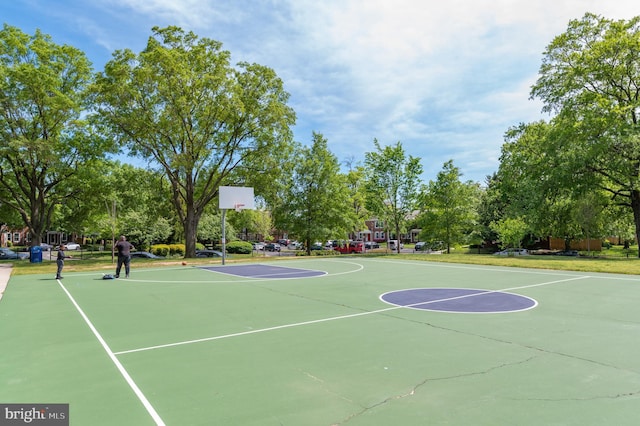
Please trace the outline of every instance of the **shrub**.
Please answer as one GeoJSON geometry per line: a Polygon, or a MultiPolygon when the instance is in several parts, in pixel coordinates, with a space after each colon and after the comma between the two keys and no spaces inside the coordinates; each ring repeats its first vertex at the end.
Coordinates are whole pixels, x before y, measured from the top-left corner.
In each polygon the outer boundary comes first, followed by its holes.
{"type": "Polygon", "coordinates": [[[165,244],[159,244],[152,246],[151,252],[156,255],[166,257],[169,253],[169,246],[165,244]]]}
{"type": "Polygon", "coordinates": [[[169,254],[173,256],[173,255],[184,256],[185,250],[185,245],[183,244],[172,244],[170,245],[169,246],[169,254]]]}
{"type": "Polygon", "coordinates": [[[226,250],[228,253],[239,254],[249,254],[252,252],[253,248],[251,243],[244,241],[233,241],[226,244],[226,250]]]}
{"type": "Polygon", "coordinates": [[[336,255],[340,252],[338,252],[334,250],[314,250],[310,252],[312,256],[327,256],[336,255]]]}

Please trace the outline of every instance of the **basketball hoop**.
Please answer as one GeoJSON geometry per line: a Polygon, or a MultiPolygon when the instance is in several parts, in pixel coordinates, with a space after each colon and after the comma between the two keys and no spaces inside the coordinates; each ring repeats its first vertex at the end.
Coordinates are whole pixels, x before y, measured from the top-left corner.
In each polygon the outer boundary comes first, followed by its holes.
{"type": "Polygon", "coordinates": [[[240,212],[243,208],[246,205],[244,204],[236,204],[235,203],[234,208],[236,212],[240,212]]]}

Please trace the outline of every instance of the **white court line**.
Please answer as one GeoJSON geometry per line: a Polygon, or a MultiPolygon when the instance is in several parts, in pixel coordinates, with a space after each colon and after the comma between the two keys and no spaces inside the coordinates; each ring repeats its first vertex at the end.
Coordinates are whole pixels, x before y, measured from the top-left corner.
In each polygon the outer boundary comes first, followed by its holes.
{"type": "Polygon", "coordinates": [[[155,422],[158,426],[165,426],[164,422],[123,366],[116,357],[108,345],[83,311],[69,292],[63,285],[61,281],[58,278],[57,282],[66,294],[100,343],[105,351],[122,375],[155,422]]]}
{"type": "Polygon", "coordinates": [[[423,260],[408,261],[369,259],[361,258],[362,261],[376,263],[389,263],[405,265],[446,268],[453,269],[474,270],[496,272],[508,272],[539,275],[561,275],[566,276],[568,275],[591,278],[617,280],[639,282],[640,278],[633,278],[633,275],[602,272],[589,272],[593,275],[586,276],[578,274],[582,271],[542,269],[536,269],[524,267],[510,267],[500,266],[484,267],[480,265],[464,264],[451,263],[423,260]]]}
{"type": "MultiPolygon", "coordinates": [[[[541,275],[568,275],[578,273],[578,271],[548,270],[526,268],[506,267],[497,266],[489,267],[478,265],[461,264],[431,261],[413,261],[387,260],[361,259],[367,262],[380,263],[388,263],[405,265],[433,267],[452,269],[473,270],[496,272],[508,272],[541,275]]],[[[579,275],[580,277],[584,277],[583,275],[579,275]]]]}
{"type": "MultiPolygon", "coordinates": [[[[157,280],[151,280],[128,278],[125,282],[150,283],[163,283],[186,284],[197,284],[204,283],[219,284],[254,283],[275,281],[275,278],[258,278],[227,280],[197,280],[179,281],[171,280],[167,281],[157,280]]],[[[324,272],[324,274],[305,277],[298,277],[280,278],[280,280],[308,279],[317,278],[321,278],[329,276],[336,276],[354,273],[364,270],[364,265],[358,263],[325,259],[319,259],[317,260],[332,262],[343,263],[357,266],[357,268],[352,270],[341,272],[329,273],[325,271],[321,271],[316,269],[308,269],[315,272],[324,272]]],[[[195,266],[192,268],[203,270],[212,273],[218,273],[222,275],[233,277],[240,277],[240,276],[216,270],[212,270],[195,266]]],[[[161,268],[151,271],[165,270],[161,268]]],[[[300,260],[300,262],[304,262],[306,260],[300,260]]],[[[87,275],[96,275],[94,274],[84,274],[87,275]]],[[[81,276],[78,274],[74,276],[81,276]]]]}
{"type": "Polygon", "coordinates": [[[503,292],[536,287],[589,278],[589,276],[579,276],[565,279],[504,289],[447,298],[425,302],[424,301],[409,305],[401,306],[394,306],[387,308],[371,311],[307,321],[247,331],[217,336],[165,344],[115,352],[115,355],[119,355],[139,352],[172,347],[223,339],[277,330],[314,324],[369,315],[421,305],[465,298],[488,294],[488,293],[503,292]]]}
{"type": "MultiPolygon", "coordinates": [[[[199,268],[208,271],[234,277],[247,278],[254,278],[258,279],[264,278],[277,279],[302,278],[311,278],[319,276],[330,275],[325,271],[315,270],[296,268],[278,265],[279,268],[286,270],[290,270],[290,272],[285,272],[281,271],[254,275],[242,275],[226,271],[222,268],[216,267],[214,269],[207,267],[201,267],[199,268]],[[302,276],[299,277],[294,275],[302,274],[306,272],[312,272],[317,273],[316,275],[302,276]]],[[[255,264],[259,266],[264,264],[255,264]]]]}

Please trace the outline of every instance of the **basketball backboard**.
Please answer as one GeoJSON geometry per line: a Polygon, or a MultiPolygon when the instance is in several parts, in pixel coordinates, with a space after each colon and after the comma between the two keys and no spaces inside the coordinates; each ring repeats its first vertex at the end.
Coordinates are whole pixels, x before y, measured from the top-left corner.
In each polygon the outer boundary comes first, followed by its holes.
{"type": "Polygon", "coordinates": [[[255,209],[254,190],[255,189],[252,187],[219,186],[219,208],[225,210],[232,210],[255,209]]]}

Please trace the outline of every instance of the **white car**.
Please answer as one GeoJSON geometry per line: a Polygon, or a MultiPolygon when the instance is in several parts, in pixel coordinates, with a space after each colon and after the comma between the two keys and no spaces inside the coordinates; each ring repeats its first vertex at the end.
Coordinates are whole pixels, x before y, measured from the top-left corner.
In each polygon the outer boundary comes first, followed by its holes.
{"type": "Polygon", "coordinates": [[[519,248],[509,248],[504,250],[494,253],[494,255],[512,256],[516,256],[529,255],[529,253],[527,249],[519,248]]]}
{"type": "Polygon", "coordinates": [[[64,243],[66,244],[61,244],[66,247],[67,250],[80,250],[81,248],[80,244],[74,243],[64,243]]]}
{"type": "Polygon", "coordinates": [[[302,243],[301,243],[297,241],[292,241],[288,246],[288,248],[294,250],[298,250],[302,249],[302,243]]]}
{"type": "MultiPolygon", "coordinates": [[[[398,241],[396,240],[389,240],[388,245],[389,249],[394,251],[397,250],[398,245],[398,241]]],[[[404,245],[401,241],[399,245],[400,246],[400,250],[404,248],[404,245]]]]}

